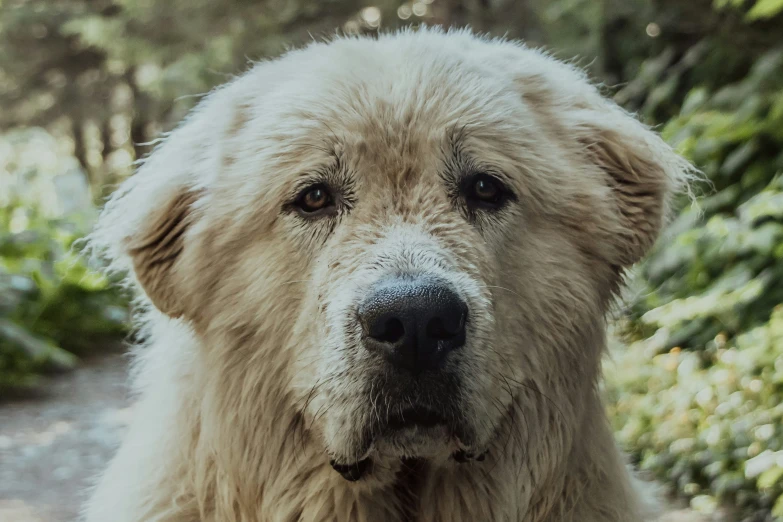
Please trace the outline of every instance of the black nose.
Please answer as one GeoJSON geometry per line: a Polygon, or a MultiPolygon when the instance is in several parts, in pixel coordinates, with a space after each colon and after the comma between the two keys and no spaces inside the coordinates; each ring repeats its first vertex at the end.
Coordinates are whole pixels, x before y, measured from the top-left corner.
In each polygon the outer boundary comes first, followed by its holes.
{"type": "Polygon", "coordinates": [[[383,280],[375,286],[359,307],[360,320],[364,329],[366,346],[370,349],[380,351],[395,366],[416,374],[441,367],[447,354],[465,344],[465,323],[468,309],[466,304],[447,283],[433,278],[394,278],[383,280]]]}

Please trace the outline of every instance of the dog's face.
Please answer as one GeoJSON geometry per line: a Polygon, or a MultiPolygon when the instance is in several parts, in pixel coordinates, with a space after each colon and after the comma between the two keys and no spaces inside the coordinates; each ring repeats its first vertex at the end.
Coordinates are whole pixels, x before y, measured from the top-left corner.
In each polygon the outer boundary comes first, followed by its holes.
{"type": "Polygon", "coordinates": [[[578,72],[539,53],[506,43],[482,41],[464,33],[447,34],[426,31],[365,40],[344,40],[312,46],[256,68],[206,100],[200,111],[162,146],[107,209],[102,233],[122,236],[137,279],[158,310],[188,322],[203,340],[214,389],[225,395],[218,408],[233,411],[237,430],[266,415],[284,419],[285,412],[256,412],[246,419],[255,399],[273,392],[282,409],[298,411],[336,469],[355,479],[369,458],[423,457],[434,460],[482,455],[514,420],[535,424],[541,437],[577,422],[582,397],[592,392],[598,372],[604,315],[620,283],[621,271],[640,258],[655,239],[666,211],[666,197],[684,173],[683,163],[657,137],[599,95],[578,72]]]}

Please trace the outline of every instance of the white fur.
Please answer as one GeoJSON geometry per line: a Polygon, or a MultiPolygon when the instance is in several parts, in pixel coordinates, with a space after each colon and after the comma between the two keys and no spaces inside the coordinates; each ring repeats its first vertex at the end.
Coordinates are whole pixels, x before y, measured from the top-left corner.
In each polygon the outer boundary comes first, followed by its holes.
{"type": "Polygon", "coordinates": [[[87,522],[435,521],[630,522],[653,519],[646,506],[656,499],[642,499],[613,440],[597,390],[605,338],[605,314],[621,286],[622,270],[638,260],[655,240],[666,218],[670,195],[682,188],[690,167],[654,134],[599,94],[581,72],[542,53],[510,42],[430,29],[381,36],[378,40],[348,37],[308,46],[261,65],[209,95],[116,193],[106,207],[91,242],[142,291],[147,341],[136,349],[135,387],[139,397],[132,428],[85,510],[87,522]],[[350,314],[372,283],[393,273],[434,274],[453,285],[471,308],[467,342],[448,364],[461,383],[458,405],[465,433],[364,440],[361,429],[395,408],[377,388],[386,369],[361,343],[361,330],[350,314]],[[517,197],[500,214],[468,216],[446,187],[455,168],[491,171],[504,179],[517,197]],[[337,217],[307,222],[286,206],[303,180],[325,170],[341,182],[354,202],[337,217]],[[330,468],[329,459],[350,463],[366,456],[374,461],[370,475],[355,483],[347,482],[330,468]],[[402,477],[400,457],[418,457],[426,464],[413,479],[402,477]],[[460,449],[488,455],[485,461],[458,464],[448,456],[460,449]]]}

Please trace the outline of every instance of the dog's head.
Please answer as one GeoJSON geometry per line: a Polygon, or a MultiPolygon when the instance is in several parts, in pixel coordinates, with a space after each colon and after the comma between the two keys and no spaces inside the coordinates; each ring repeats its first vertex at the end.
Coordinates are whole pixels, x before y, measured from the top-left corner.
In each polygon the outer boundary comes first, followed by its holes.
{"type": "Polygon", "coordinates": [[[555,425],[565,426],[579,418],[581,400],[594,389],[603,342],[604,317],[627,269],[653,244],[667,213],[668,198],[683,180],[689,167],[658,137],[599,94],[580,72],[539,52],[506,42],[482,40],[464,32],[444,33],[428,30],[364,39],[341,39],[290,53],[275,61],[262,64],[205,99],[193,115],[160,146],[109,203],[95,237],[112,246],[112,257],[123,260],[159,312],[189,324],[201,339],[206,378],[205,403],[228,415],[223,430],[261,430],[262,421],[285,422],[283,412],[298,411],[337,469],[354,479],[372,456],[443,458],[482,455],[516,414],[537,425],[542,438],[555,425]]]}

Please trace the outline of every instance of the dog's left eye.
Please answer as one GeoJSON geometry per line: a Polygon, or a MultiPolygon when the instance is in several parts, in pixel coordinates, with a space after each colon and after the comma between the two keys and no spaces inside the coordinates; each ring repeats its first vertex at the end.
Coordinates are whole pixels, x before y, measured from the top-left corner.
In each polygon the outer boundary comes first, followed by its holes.
{"type": "Polygon", "coordinates": [[[468,204],[478,208],[491,209],[496,209],[501,207],[506,201],[509,193],[507,188],[503,183],[493,176],[481,173],[470,177],[463,185],[463,192],[468,204]]]}
{"type": "Polygon", "coordinates": [[[317,184],[307,188],[301,192],[295,201],[295,205],[302,214],[309,215],[319,215],[328,213],[335,208],[334,199],[328,187],[323,184],[317,184]]]}

